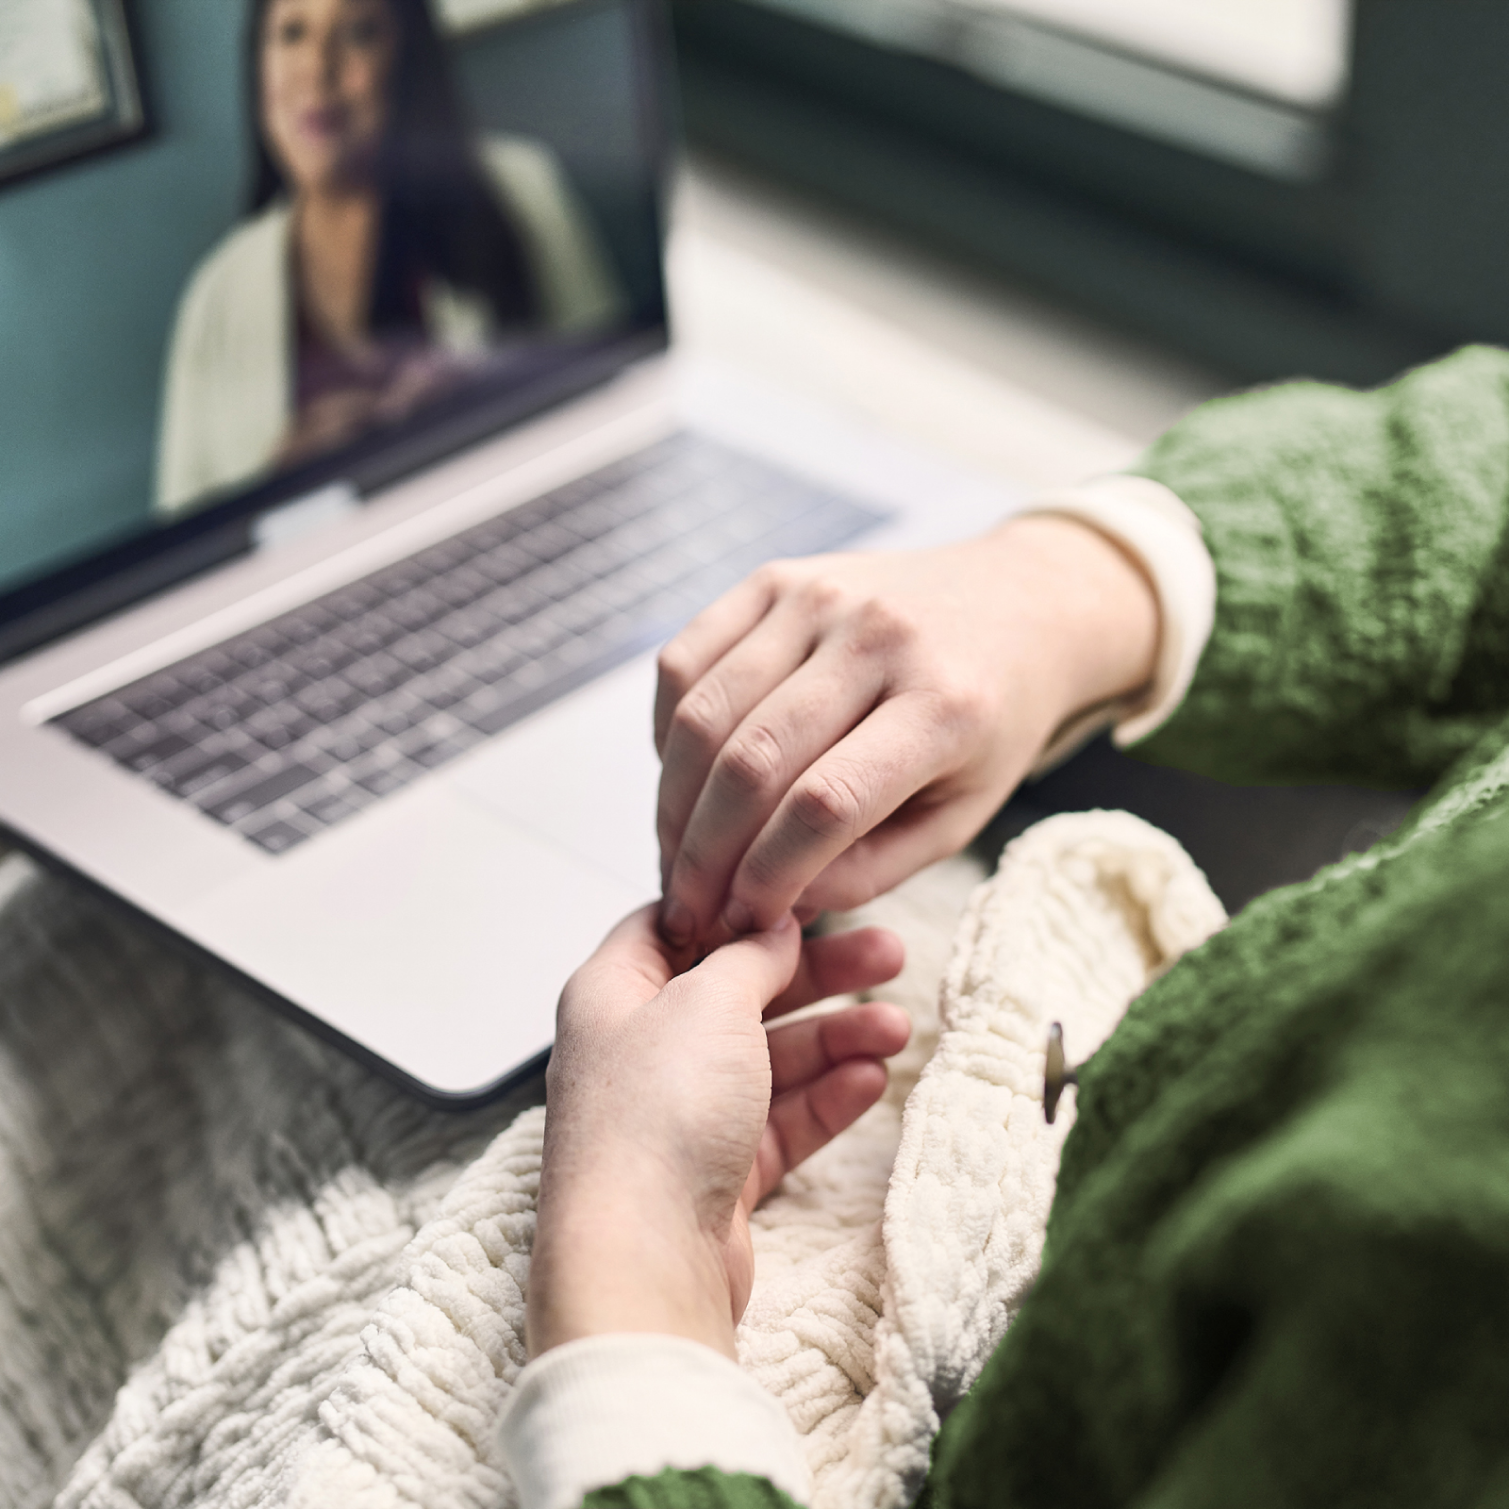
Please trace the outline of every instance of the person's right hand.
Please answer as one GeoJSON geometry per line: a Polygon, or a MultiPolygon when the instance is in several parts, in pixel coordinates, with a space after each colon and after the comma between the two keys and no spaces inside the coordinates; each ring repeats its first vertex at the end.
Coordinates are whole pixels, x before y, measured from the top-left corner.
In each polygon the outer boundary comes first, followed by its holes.
{"type": "Polygon", "coordinates": [[[1152,678],[1159,633],[1157,599],[1142,569],[1098,531],[1063,517],[1043,515],[1011,520],[980,540],[926,552],[827,556],[768,565],[696,618],[662,651],[654,730],[663,765],[658,816],[664,895],[660,927],[672,943],[705,942],[767,928],[789,908],[805,913],[858,905],[969,841],[1010,793],[1059,729],[1075,714],[1135,692],[1152,678]]]}

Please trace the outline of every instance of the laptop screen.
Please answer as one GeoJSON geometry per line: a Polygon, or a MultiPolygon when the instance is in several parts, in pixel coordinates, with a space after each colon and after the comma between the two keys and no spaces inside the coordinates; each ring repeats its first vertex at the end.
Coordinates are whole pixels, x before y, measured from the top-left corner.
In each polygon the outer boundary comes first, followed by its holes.
{"type": "Polygon", "coordinates": [[[0,611],[105,559],[141,564],[166,545],[199,540],[274,503],[343,479],[365,491],[589,383],[665,339],[657,199],[661,151],[650,18],[637,0],[159,0],[133,8],[134,27],[110,39],[104,0],[76,0],[74,25],[48,25],[53,0],[15,0],[21,10],[0,31],[0,76],[78,78],[101,48],[100,76],[126,80],[144,105],[145,133],[114,150],[9,172],[0,151],[0,611]]]}

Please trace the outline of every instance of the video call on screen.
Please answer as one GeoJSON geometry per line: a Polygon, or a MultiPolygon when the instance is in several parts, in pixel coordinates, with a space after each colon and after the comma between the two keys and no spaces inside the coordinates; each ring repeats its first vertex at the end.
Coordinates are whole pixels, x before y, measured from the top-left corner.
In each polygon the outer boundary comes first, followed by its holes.
{"type": "Polygon", "coordinates": [[[0,590],[375,436],[529,382],[554,362],[662,319],[653,165],[638,105],[633,16],[624,0],[215,0],[140,0],[134,41],[153,125],[142,141],[0,185],[0,523],[0,590]]]}

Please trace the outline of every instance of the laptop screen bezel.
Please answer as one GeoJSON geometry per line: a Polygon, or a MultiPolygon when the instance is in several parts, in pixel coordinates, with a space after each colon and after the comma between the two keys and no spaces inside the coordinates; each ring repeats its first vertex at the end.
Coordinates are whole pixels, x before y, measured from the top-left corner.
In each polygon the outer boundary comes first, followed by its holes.
{"type": "Polygon", "coordinates": [[[162,523],[147,521],[139,532],[107,543],[0,593],[0,664],[4,664],[254,549],[257,519],[274,509],[337,482],[350,486],[361,499],[605,383],[630,366],[669,348],[669,330],[663,272],[667,195],[677,133],[669,23],[661,0],[612,0],[626,8],[631,28],[634,106],[646,156],[659,256],[658,296],[632,331],[564,353],[560,364],[515,387],[501,389],[364,436],[334,452],[253,483],[184,518],[162,523]]]}

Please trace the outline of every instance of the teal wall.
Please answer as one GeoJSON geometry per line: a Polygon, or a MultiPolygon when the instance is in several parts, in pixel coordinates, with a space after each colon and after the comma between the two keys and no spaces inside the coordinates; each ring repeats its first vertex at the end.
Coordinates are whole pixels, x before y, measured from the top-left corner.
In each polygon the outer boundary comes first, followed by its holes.
{"type": "MultiPolygon", "coordinates": [[[[246,195],[248,153],[244,138],[242,34],[246,0],[136,0],[139,61],[155,129],[145,141],[0,188],[0,589],[140,525],[149,515],[162,366],[177,299],[194,265],[237,220],[246,195]]],[[[637,305],[651,308],[658,295],[658,247],[625,59],[629,40],[624,11],[616,0],[599,1],[540,14],[464,40],[459,73],[481,127],[532,133],[552,143],[595,212],[637,305]]]]}
{"type": "Polygon", "coordinates": [[[166,338],[180,289],[196,261],[233,222],[243,191],[240,78],[240,4],[225,0],[140,0],[136,7],[141,68],[156,131],[147,140],[0,188],[0,585],[31,574],[45,560],[66,558],[103,534],[130,529],[149,505],[160,375],[166,338]]]}

